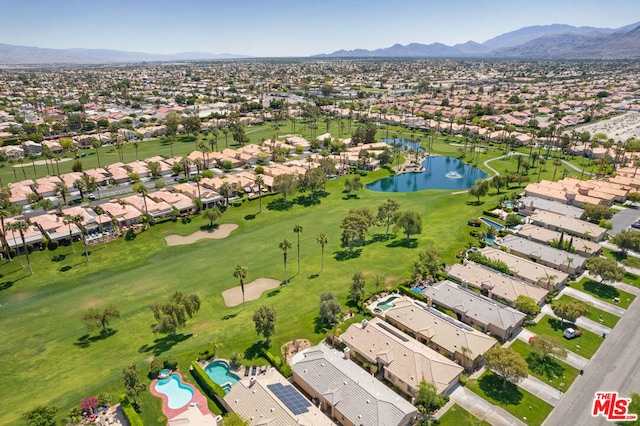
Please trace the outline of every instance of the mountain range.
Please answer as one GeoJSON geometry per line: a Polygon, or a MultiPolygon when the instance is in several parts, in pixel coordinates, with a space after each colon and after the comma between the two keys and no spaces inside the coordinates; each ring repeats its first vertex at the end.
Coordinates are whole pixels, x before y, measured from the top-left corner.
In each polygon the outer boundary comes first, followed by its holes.
{"type": "MultiPolygon", "coordinates": [[[[340,50],[327,54],[314,55],[313,58],[444,58],[479,58],[568,59],[633,59],[640,58],[640,21],[617,29],[589,27],[578,27],[561,24],[530,26],[500,35],[482,43],[471,41],[451,46],[440,43],[425,44],[413,43],[406,45],[396,44],[390,47],[371,50],[362,49],[348,50],[340,50]]],[[[88,65],[122,63],[190,61],[245,58],[249,56],[224,53],[216,54],[197,52],[189,52],[173,54],[155,54],[104,49],[54,49],[12,45],[0,43],[0,65],[88,65]]]]}
{"type": "Polygon", "coordinates": [[[482,43],[471,41],[451,46],[440,43],[425,44],[413,43],[406,45],[396,44],[390,47],[371,50],[362,49],[348,50],[340,50],[327,54],[314,55],[317,57],[338,58],[355,57],[380,57],[384,58],[419,57],[429,58],[446,57],[526,58],[537,59],[623,59],[640,57],[640,22],[615,29],[590,27],[577,27],[561,24],[530,26],[500,35],[482,43]]]}
{"type": "Polygon", "coordinates": [[[57,49],[20,46],[0,43],[0,65],[58,65],[77,64],[89,65],[113,63],[167,62],[202,60],[230,59],[248,57],[244,56],[225,53],[221,54],[215,54],[199,52],[189,52],[173,54],[156,54],[104,49],[82,49],[78,48],[66,49],[57,49]]]}

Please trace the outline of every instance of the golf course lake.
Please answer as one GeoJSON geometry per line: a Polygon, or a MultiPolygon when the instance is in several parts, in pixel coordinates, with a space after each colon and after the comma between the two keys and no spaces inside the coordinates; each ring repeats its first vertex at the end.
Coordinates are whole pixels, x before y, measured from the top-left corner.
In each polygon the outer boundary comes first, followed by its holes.
{"type": "Polygon", "coordinates": [[[470,166],[455,158],[443,156],[429,156],[422,163],[423,171],[415,172],[407,172],[381,179],[367,185],[366,188],[374,191],[387,192],[412,192],[431,189],[450,190],[466,190],[475,184],[477,180],[486,178],[488,175],[480,169],[470,166]]]}

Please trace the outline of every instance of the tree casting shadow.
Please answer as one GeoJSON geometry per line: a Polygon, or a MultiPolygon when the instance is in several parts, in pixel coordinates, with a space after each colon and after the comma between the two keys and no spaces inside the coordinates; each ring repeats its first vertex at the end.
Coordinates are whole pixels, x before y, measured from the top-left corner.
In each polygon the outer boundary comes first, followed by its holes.
{"type": "Polygon", "coordinates": [[[362,250],[361,248],[360,248],[350,251],[347,249],[334,252],[334,258],[338,261],[344,261],[360,257],[362,250]]]}
{"type": "Polygon", "coordinates": [[[150,346],[146,344],[140,347],[138,351],[141,353],[146,352],[150,352],[154,354],[152,355],[158,356],[167,351],[177,344],[186,340],[192,337],[192,334],[188,334],[186,335],[181,333],[179,334],[170,334],[160,338],[154,339],[154,344],[150,346]]]}
{"type": "Polygon", "coordinates": [[[244,355],[245,360],[252,360],[257,358],[261,356],[261,349],[263,348],[268,349],[265,345],[263,340],[261,340],[256,342],[245,350],[244,355]]]}
{"type": "Polygon", "coordinates": [[[416,248],[418,245],[418,240],[414,238],[412,238],[408,240],[405,238],[401,238],[403,239],[393,241],[387,244],[386,246],[390,248],[402,247],[407,248],[416,248]]]}
{"type": "Polygon", "coordinates": [[[99,334],[93,336],[86,334],[78,338],[74,345],[83,348],[87,348],[93,343],[99,341],[104,340],[116,334],[118,331],[107,327],[106,332],[102,329],[99,334]]]}
{"type": "Polygon", "coordinates": [[[267,203],[267,209],[270,210],[281,211],[290,210],[292,207],[292,203],[287,202],[285,204],[284,199],[280,198],[271,201],[267,203]]]}
{"type": "Polygon", "coordinates": [[[506,387],[503,387],[503,379],[497,375],[493,373],[482,376],[478,383],[480,388],[486,395],[502,404],[519,405],[523,398],[523,395],[515,384],[508,381],[507,380],[506,387]]]}

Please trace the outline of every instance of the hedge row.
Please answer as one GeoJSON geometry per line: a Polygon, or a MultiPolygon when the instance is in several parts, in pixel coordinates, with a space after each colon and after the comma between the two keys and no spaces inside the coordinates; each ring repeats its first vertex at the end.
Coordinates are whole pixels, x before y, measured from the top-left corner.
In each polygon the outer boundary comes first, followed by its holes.
{"type": "Polygon", "coordinates": [[[191,366],[191,374],[209,397],[215,400],[215,396],[222,398],[224,398],[226,394],[222,387],[213,381],[205,372],[196,361],[192,361],[191,366]]]}
{"type": "Polygon", "coordinates": [[[290,365],[283,361],[278,357],[276,357],[264,348],[261,348],[261,353],[264,358],[274,367],[285,377],[288,378],[292,376],[292,371],[290,365]]]}
{"type": "Polygon", "coordinates": [[[142,421],[129,400],[128,396],[123,393],[120,397],[120,401],[121,407],[125,416],[128,420],[131,426],[144,426],[142,421]]]}

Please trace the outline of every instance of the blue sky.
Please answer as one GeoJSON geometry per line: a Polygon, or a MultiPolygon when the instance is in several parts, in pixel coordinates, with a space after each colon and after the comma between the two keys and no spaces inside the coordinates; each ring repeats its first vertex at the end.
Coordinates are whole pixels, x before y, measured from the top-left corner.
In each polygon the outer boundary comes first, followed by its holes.
{"type": "Polygon", "coordinates": [[[154,53],[175,53],[193,51],[242,54],[261,57],[304,56],[344,49],[364,48],[369,49],[388,47],[394,44],[441,42],[450,45],[471,40],[483,42],[495,36],[527,26],[560,23],[572,25],[616,28],[640,21],[640,1],[634,0],[404,0],[113,0],[106,1],[78,0],[0,0],[3,18],[0,33],[0,43],[55,48],[103,48],[154,53]]]}

